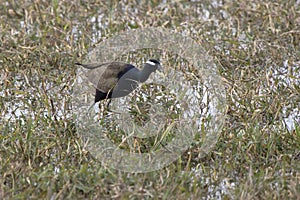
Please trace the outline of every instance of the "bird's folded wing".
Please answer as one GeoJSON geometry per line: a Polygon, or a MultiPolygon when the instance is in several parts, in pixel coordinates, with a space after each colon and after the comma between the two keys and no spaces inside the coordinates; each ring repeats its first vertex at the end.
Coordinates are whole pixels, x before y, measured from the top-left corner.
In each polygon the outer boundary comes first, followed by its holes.
{"type": "MultiPolygon", "coordinates": [[[[89,70],[87,73],[88,80],[95,86],[95,88],[104,93],[110,92],[109,91],[113,88],[114,88],[117,83],[119,79],[118,75],[122,72],[125,71],[128,66],[124,63],[120,62],[114,62],[104,65],[97,65],[100,67],[89,70]]],[[[93,66],[97,66],[96,64],[93,66]]]]}

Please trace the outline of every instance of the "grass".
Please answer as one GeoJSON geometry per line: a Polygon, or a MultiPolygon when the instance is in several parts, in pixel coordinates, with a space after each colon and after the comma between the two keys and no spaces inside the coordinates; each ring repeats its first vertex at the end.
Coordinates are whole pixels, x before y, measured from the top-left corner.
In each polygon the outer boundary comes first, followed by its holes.
{"type": "Polygon", "coordinates": [[[163,4],[155,0],[146,2],[134,1],[127,3],[114,1],[104,2],[92,1],[84,2],[75,0],[71,2],[67,1],[35,1],[31,3],[23,1],[3,1],[0,8],[0,124],[0,199],[161,199],[300,199],[300,128],[299,124],[300,30],[300,17],[299,2],[291,1],[284,1],[264,3],[255,0],[251,1],[209,2],[192,3],[185,1],[163,4]],[[167,28],[189,35],[206,49],[215,60],[226,87],[228,110],[225,123],[215,147],[204,157],[199,157],[201,148],[197,140],[191,146],[177,161],[160,170],[142,174],[127,173],[109,168],[95,159],[87,149],[87,143],[76,132],[74,121],[69,116],[73,113],[71,104],[72,85],[76,76],[75,62],[83,60],[88,51],[100,42],[122,31],[150,26],[167,28]],[[295,126],[290,129],[285,121],[290,115],[295,126]]]}

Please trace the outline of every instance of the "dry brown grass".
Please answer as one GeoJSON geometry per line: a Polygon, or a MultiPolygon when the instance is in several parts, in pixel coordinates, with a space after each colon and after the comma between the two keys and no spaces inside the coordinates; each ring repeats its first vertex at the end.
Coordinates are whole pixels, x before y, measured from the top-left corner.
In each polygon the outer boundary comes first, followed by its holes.
{"type": "Polygon", "coordinates": [[[163,4],[158,1],[131,1],[127,3],[115,1],[52,1],[6,1],[1,3],[0,14],[0,111],[0,199],[129,199],[209,199],[300,199],[300,130],[299,126],[300,80],[300,9],[299,1],[283,1],[264,3],[258,0],[246,1],[224,1],[220,3],[205,1],[194,3],[183,1],[163,4]],[[150,26],[167,28],[188,34],[206,49],[214,57],[227,88],[227,99],[229,108],[225,125],[215,149],[203,159],[197,159],[199,147],[195,144],[176,162],[161,170],[143,174],[131,174],[109,169],[103,166],[86,151],[83,142],[74,130],[74,123],[69,119],[71,86],[75,75],[74,62],[83,59],[86,54],[96,43],[122,31],[150,26]],[[289,131],[284,121],[294,111],[294,128],[289,131]],[[18,110],[28,110],[22,114],[18,110]]]}

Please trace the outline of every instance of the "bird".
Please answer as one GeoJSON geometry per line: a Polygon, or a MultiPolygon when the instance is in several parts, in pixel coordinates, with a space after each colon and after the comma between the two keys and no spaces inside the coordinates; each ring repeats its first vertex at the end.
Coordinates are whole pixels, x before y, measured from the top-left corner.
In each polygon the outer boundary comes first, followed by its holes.
{"type": "Polygon", "coordinates": [[[133,65],[126,63],[117,61],[106,63],[92,63],[90,64],[74,63],[90,70],[87,73],[88,78],[94,85],[96,89],[94,101],[94,104],[103,100],[108,99],[111,101],[111,99],[116,98],[123,97],[129,94],[137,88],[139,84],[145,82],[153,72],[162,71],[161,63],[155,59],[149,59],[144,63],[144,67],[140,70],[133,65]]]}

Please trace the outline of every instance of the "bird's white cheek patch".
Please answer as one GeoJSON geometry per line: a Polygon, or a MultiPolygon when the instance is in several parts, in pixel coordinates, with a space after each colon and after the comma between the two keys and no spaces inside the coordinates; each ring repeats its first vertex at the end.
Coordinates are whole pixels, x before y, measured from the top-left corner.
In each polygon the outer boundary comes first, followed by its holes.
{"type": "Polygon", "coordinates": [[[148,60],[146,63],[154,66],[156,64],[153,62],[148,60]]]}

